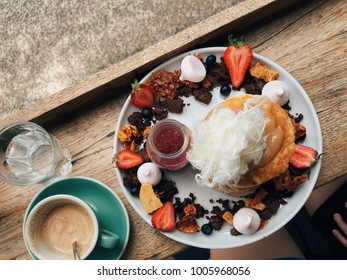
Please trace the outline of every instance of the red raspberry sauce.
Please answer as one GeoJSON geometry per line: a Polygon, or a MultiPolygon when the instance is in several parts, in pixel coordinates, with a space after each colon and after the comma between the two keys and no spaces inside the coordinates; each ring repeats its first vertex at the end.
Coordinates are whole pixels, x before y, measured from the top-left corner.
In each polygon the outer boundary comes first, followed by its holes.
{"type": "Polygon", "coordinates": [[[154,140],[154,144],[157,150],[162,153],[165,154],[173,154],[179,151],[181,148],[183,144],[184,140],[184,138],[180,130],[176,128],[170,127],[171,128],[164,129],[158,134],[154,140]]]}

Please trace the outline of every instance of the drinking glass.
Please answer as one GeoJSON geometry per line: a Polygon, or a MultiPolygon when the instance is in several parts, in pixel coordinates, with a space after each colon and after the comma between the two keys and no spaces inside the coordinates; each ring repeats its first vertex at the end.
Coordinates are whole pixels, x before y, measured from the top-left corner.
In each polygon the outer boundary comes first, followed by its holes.
{"type": "Polygon", "coordinates": [[[59,177],[63,177],[69,173],[71,169],[71,156],[69,152],[60,141],[40,126],[31,122],[18,122],[8,125],[0,130],[0,177],[10,184],[20,186],[26,186],[40,183],[49,182],[59,177]]]}

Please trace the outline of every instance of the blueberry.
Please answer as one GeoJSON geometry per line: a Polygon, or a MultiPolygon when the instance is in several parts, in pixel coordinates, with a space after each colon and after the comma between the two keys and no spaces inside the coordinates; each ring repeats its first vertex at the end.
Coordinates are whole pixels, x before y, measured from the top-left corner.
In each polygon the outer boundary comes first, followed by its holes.
{"type": "Polygon", "coordinates": [[[140,188],[136,186],[132,186],[131,188],[130,186],[130,193],[134,196],[138,196],[140,191],[140,188]]]}
{"type": "Polygon", "coordinates": [[[213,228],[211,224],[207,223],[207,224],[202,225],[201,230],[202,233],[206,235],[208,235],[212,234],[213,230],[213,228]]]}
{"type": "Polygon", "coordinates": [[[216,61],[216,56],[214,55],[209,55],[206,59],[206,64],[209,66],[213,65],[216,61]]]}
{"type": "Polygon", "coordinates": [[[142,112],[142,117],[146,119],[151,120],[153,115],[152,110],[149,108],[143,108],[141,114],[142,112]]]}
{"type": "Polygon", "coordinates": [[[229,96],[231,91],[231,87],[227,84],[223,85],[220,89],[220,91],[221,95],[225,96],[229,96]]]}

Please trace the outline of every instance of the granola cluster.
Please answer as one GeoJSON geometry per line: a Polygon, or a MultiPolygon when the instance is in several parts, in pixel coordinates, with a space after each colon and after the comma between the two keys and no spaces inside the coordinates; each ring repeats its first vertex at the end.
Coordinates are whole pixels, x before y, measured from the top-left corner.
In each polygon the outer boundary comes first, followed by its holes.
{"type": "Polygon", "coordinates": [[[174,73],[164,70],[160,70],[155,72],[151,75],[151,76],[145,83],[145,85],[149,86],[153,89],[154,93],[162,97],[168,97],[169,99],[173,99],[176,97],[176,93],[179,86],[179,79],[180,73],[178,72],[172,72],[174,73]]]}

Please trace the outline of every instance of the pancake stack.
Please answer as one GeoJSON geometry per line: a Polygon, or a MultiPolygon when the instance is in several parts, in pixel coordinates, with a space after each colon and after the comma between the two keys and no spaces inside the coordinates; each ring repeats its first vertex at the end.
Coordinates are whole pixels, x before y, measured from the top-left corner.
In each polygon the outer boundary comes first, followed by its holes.
{"type": "MultiPolygon", "coordinates": [[[[276,177],[287,170],[290,159],[294,151],[295,143],[295,133],[293,125],[288,116],[288,112],[281,107],[278,103],[270,99],[256,95],[245,94],[230,98],[217,106],[218,108],[225,107],[233,111],[237,114],[244,108],[245,102],[251,98],[262,102],[260,108],[264,111],[265,125],[263,135],[266,145],[260,161],[257,165],[250,165],[248,170],[240,179],[236,185],[228,183],[221,185],[214,185],[213,188],[233,196],[245,196],[253,193],[258,189],[260,185],[276,177]]],[[[207,120],[214,112],[215,108],[206,116],[207,120]]]]}

